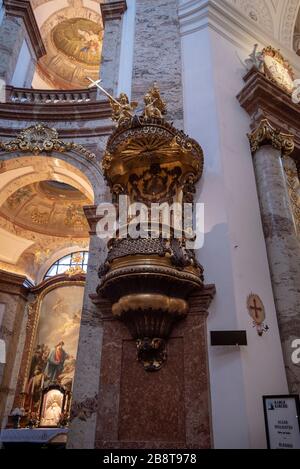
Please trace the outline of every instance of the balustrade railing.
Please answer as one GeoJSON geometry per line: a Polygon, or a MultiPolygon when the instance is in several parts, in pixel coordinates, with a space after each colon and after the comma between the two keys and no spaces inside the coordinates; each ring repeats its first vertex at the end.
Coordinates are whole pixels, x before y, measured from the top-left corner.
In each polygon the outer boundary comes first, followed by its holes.
{"type": "Polygon", "coordinates": [[[25,104],[76,104],[92,102],[97,100],[97,88],[93,88],[85,90],[43,90],[20,88],[16,88],[11,86],[7,86],[6,91],[6,96],[7,102],[25,104]]]}

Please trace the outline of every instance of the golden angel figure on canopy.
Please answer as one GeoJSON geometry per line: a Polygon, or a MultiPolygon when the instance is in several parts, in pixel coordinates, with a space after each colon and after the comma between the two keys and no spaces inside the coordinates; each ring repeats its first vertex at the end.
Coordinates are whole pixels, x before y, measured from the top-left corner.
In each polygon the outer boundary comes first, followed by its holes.
{"type": "Polygon", "coordinates": [[[130,102],[127,95],[125,93],[121,93],[118,99],[117,97],[116,101],[115,99],[109,98],[110,99],[110,103],[112,110],[112,120],[117,122],[118,124],[119,125],[132,118],[134,110],[137,108],[138,103],[134,101],[130,102]]]}
{"type": "Polygon", "coordinates": [[[87,80],[91,82],[89,88],[96,86],[98,88],[106,95],[110,102],[112,110],[112,120],[116,122],[118,126],[119,125],[130,119],[134,117],[134,112],[139,103],[134,101],[130,102],[126,93],[121,93],[118,99],[116,99],[101,86],[100,84],[102,80],[100,79],[95,81],[88,77],[87,76],[87,80]]]}
{"type": "Polygon", "coordinates": [[[144,97],[144,101],[145,105],[143,115],[146,118],[157,118],[161,119],[166,112],[166,105],[165,101],[161,98],[160,93],[159,86],[158,88],[156,81],[144,97]]]}

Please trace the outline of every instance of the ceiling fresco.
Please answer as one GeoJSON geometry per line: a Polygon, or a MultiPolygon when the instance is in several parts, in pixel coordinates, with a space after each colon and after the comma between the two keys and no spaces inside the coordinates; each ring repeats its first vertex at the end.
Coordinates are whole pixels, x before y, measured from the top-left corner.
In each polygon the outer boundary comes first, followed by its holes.
{"type": "Polygon", "coordinates": [[[103,26],[99,4],[95,3],[97,11],[86,7],[83,1],[80,0],[75,3],[71,1],[67,7],[59,9],[47,17],[46,13],[39,10],[44,6],[37,7],[35,13],[46,49],[47,54],[39,60],[33,86],[35,88],[62,89],[82,89],[87,88],[88,83],[86,77],[88,76],[95,80],[99,78],[103,36],[103,26]],[[40,86],[41,83],[46,86],[40,86]]]}
{"type": "Polygon", "coordinates": [[[83,205],[89,205],[91,202],[86,196],[76,189],[70,186],[53,181],[44,181],[28,185],[19,189],[8,198],[0,208],[0,215],[23,228],[52,236],[66,236],[79,237],[88,236],[88,225],[83,210],[83,205]]]}
{"type": "Polygon", "coordinates": [[[33,281],[41,281],[43,274],[42,270],[48,262],[53,263],[57,258],[67,254],[72,250],[83,250],[88,249],[89,239],[88,224],[83,211],[83,206],[93,204],[93,192],[83,174],[77,169],[53,157],[26,156],[2,162],[0,169],[1,188],[0,193],[0,269],[26,276],[33,281]]]}
{"type": "Polygon", "coordinates": [[[101,45],[102,41],[102,30],[100,26],[92,21],[81,18],[75,18],[66,20],[60,23],[53,29],[52,33],[53,41],[58,50],[65,54],[68,57],[79,62],[90,66],[94,66],[98,67],[100,62],[101,45]]]}

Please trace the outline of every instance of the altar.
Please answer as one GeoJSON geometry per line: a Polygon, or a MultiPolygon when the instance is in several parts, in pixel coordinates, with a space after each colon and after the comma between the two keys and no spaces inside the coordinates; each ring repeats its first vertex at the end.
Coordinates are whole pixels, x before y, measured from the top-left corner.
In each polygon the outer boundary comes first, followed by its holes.
{"type": "Polygon", "coordinates": [[[47,447],[55,447],[61,449],[63,449],[65,446],[67,438],[68,429],[64,428],[36,428],[32,429],[26,428],[21,428],[19,429],[3,429],[0,434],[0,445],[6,448],[10,448],[18,446],[26,446],[47,447]]]}

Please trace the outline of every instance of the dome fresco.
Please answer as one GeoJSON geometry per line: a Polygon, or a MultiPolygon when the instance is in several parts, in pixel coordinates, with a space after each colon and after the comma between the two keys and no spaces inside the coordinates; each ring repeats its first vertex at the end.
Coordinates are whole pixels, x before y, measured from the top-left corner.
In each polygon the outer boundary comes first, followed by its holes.
{"type": "Polygon", "coordinates": [[[78,190],[69,185],[55,181],[43,181],[36,183],[30,184],[17,190],[8,198],[0,208],[0,215],[17,225],[23,228],[48,235],[57,236],[64,235],[81,237],[87,234],[87,222],[83,210],[83,206],[90,203],[89,199],[78,190]]]}
{"type": "Polygon", "coordinates": [[[100,26],[94,22],[83,18],[68,19],[56,25],[52,32],[53,41],[59,51],[63,52],[64,54],[73,59],[84,64],[97,66],[100,62],[100,58],[102,35],[102,30],[100,26]]]}
{"type": "Polygon", "coordinates": [[[55,89],[84,89],[88,87],[87,76],[95,80],[99,78],[103,36],[103,26],[100,8],[95,7],[96,3],[92,2],[88,5],[92,8],[87,8],[84,2],[79,1],[76,7],[67,6],[54,12],[44,4],[34,10],[40,25],[40,31],[46,50],[46,54],[38,62],[33,87],[37,89],[42,89],[46,88],[55,89]]]}

